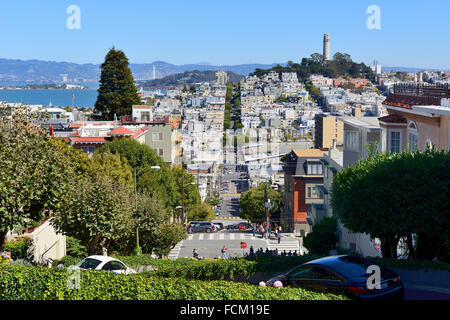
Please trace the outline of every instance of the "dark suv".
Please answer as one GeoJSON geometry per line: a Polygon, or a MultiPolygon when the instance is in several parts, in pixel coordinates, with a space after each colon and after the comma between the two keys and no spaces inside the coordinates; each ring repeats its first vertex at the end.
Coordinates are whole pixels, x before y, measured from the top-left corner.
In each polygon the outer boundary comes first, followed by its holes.
{"type": "Polygon", "coordinates": [[[208,232],[206,233],[214,232],[216,229],[213,223],[209,222],[198,222],[191,224],[191,225],[188,230],[190,233],[201,232],[208,232]]]}

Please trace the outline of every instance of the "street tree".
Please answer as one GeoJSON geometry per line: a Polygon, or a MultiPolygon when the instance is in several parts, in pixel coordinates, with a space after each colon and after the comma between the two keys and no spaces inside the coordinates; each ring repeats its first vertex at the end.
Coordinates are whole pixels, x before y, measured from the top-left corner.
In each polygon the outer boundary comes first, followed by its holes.
{"type": "Polygon", "coordinates": [[[407,240],[410,258],[432,259],[436,258],[445,260],[449,258],[450,202],[449,192],[450,188],[450,154],[448,150],[442,151],[428,150],[423,152],[378,153],[356,163],[338,172],[333,180],[332,191],[332,205],[334,214],[340,219],[344,226],[353,232],[367,233],[381,240],[381,248],[384,257],[397,257],[397,246],[401,237],[407,240]],[[413,246],[413,237],[416,237],[416,246],[413,246]]]}
{"type": "Polygon", "coordinates": [[[59,151],[59,147],[65,145],[48,136],[46,132],[40,129],[27,120],[27,115],[10,111],[10,116],[5,115],[9,112],[2,107],[0,119],[0,238],[0,250],[3,245],[7,232],[15,228],[24,226],[26,218],[38,222],[43,220],[53,211],[60,210],[61,204],[70,195],[68,191],[73,173],[71,168],[61,161],[62,155],[59,151]]]}
{"type": "Polygon", "coordinates": [[[199,203],[191,207],[189,211],[188,212],[188,220],[191,221],[210,221],[214,219],[214,213],[211,208],[209,204],[205,202],[201,203],[199,203]]]}
{"type": "Polygon", "coordinates": [[[113,47],[107,54],[103,63],[101,66],[101,72],[100,85],[98,91],[98,95],[95,107],[95,112],[102,112],[102,119],[113,120],[116,115],[117,117],[131,114],[132,104],[139,104],[141,101],[139,97],[129,65],[128,59],[122,50],[117,50],[113,47]]]}
{"type": "MultiPolygon", "coordinates": [[[[250,220],[254,222],[258,222],[265,221],[265,208],[264,195],[265,185],[261,183],[257,188],[253,188],[243,193],[241,197],[240,202],[241,211],[240,216],[245,219],[250,220]]],[[[282,197],[280,193],[270,187],[267,187],[268,198],[271,202],[271,206],[270,213],[276,215],[280,213],[282,209],[282,197]]]]}
{"type": "Polygon", "coordinates": [[[87,248],[89,255],[100,253],[100,249],[106,249],[113,242],[122,239],[132,227],[129,225],[133,223],[133,196],[132,189],[125,184],[116,182],[110,177],[99,172],[92,178],[86,178],[80,180],[71,193],[71,199],[65,202],[65,209],[54,213],[51,222],[57,231],[80,240],[83,245],[87,248]]]}

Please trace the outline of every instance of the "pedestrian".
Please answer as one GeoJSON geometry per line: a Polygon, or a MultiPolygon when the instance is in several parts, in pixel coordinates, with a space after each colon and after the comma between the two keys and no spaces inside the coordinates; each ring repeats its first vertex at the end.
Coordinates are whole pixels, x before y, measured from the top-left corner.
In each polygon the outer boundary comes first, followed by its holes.
{"type": "Polygon", "coordinates": [[[198,253],[196,249],[194,247],[193,252],[193,258],[198,259],[198,253]]]}
{"type": "Polygon", "coordinates": [[[222,258],[225,259],[226,259],[226,254],[227,248],[226,250],[225,244],[221,250],[222,258]]]}
{"type": "Polygon", "coordinates": [[[250,252],[250,256],[253,256],[254,254],[254,249],[252,245],[249,250],[250,252]]]}
{"type": "Polygon", "coordinates": [[[277,234],[278,240],[278,244],[280,244],[281,238],[281,234],[279,231],[277,234]]]}
{"type": "Polygon", "coordinates": [[[252,231],[254,237],[255,235],[255,228],[252,224],[252,231]]]}

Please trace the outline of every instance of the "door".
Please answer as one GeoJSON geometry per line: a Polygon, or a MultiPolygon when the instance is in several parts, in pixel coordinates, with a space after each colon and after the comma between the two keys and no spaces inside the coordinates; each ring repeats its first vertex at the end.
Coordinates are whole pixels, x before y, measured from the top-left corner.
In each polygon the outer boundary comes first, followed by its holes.
{"type": "Polygon", "coordinates": [[[311,274],[311,283],[310,288],[315,291],[320,292],[330,293],[337,294],[343,294],[345,290],[344,280],[335,273],[323,267],[319,266],[313,266],[311,274]]]}

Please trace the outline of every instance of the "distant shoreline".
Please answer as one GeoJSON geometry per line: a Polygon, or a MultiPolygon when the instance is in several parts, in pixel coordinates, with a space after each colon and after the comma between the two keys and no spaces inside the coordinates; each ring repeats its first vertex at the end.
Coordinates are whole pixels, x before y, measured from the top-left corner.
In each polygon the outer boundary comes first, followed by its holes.
{"type": "Polygon", "coordinates": [[[0,86],[0,90],[69,90],[67,91],[74,90],[97,90],[86,86],[78,85],[70,85],[62,84],[64,85],[50,84],[45,84],[43,85],[28,85],[22,86],[8,85],[4,85],[0,86]]]}

